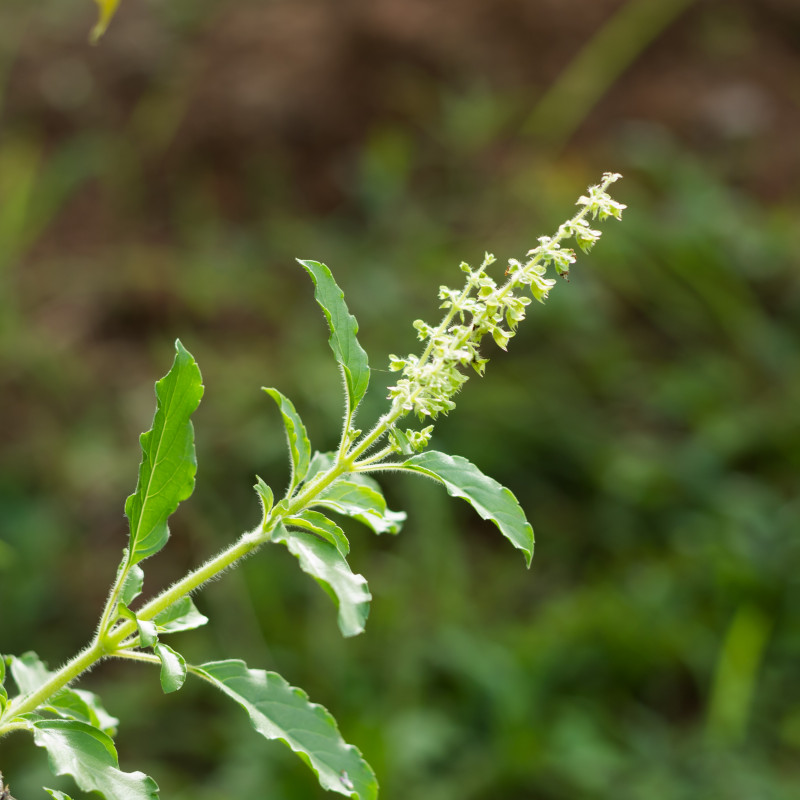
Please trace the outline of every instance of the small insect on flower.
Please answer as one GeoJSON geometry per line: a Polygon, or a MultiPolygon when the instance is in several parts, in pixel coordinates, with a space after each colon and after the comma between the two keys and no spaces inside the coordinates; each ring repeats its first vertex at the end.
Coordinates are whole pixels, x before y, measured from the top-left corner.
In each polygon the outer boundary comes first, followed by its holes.
{"type": "Polygon", "coordinates": [[[511,258],[508,261],[508,266],[506,269],[504,274],[507,276],[513,271],[515,271],[523,266],[517,259],[511,258]]]}

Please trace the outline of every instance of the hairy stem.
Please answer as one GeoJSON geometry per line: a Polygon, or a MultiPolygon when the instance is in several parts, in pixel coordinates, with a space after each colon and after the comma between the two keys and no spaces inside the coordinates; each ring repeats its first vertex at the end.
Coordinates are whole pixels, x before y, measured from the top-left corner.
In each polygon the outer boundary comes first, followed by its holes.
{"type": "MultiPolygon", "coordinates": [[[[57,671],[41,686],[35,691],[14,700],[9,704],[3,716],[10,719],[16,716],[34,711],[52,697],[57,692],[72,682],[84,672],[91,668],[108,654],[100,640],[96,637],[93,642],[57,671]]],[[[0,724],[0,737],[14,727],[13,723],[6,726],[0,724]]]]}
{"type": "MultiPolygon", "coordinates": [[[[339,476],[350,469],[349,462],[340,457],[329,469],[314,477],[304,489],[284,508],[276,507],[265,522],[253,530],[242,534],[236,542],[157,595],[136,611],[136,618],[149,621],[269,541],[269,533],[285,517],[299,513],[339,476]]],[[[117,580],[107,601],[94,639],[87,647],[55,673],[35,691],[11,701],[2,717],[10,720],[22,714],[32,712],[45,703],[57,692],[71,683],[103,659],[111,656],[143,661],[158,661],[157,657],[130,651],[131,639],[137,632],[136,622],[125,619],[115,626],[114,616],[121,580],[117,580]]],[[[11,722],[5,725],[0,724],[0,736],[20,726],[11,722]]]]}
{"type": "MultiPolygon", "coordinates": [[[[268,535],[262,525],[253,530],[245,533],[233,544],[191,572],[187,573],[184,577],[149,601],[135,612],[138,619],[150,621],[182,598],[194,592],[201,586],[268,541],[268,535]]],[[[113,653],[125,639],[136,632],[136,624],[131,620],[124,620],[107,638],[109,652],[113,653]]]]}

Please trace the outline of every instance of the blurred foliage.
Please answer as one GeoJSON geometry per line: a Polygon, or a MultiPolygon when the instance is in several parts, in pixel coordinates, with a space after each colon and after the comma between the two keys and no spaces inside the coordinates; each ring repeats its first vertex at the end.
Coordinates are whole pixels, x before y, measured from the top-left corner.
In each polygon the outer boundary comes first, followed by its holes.
{"type": "MultiPolygon", "coordinates": [[[[213,624],[179,642],[188,658],[244,657],[254,666],[276,669],[330,709],[379,774],[386,800],[782,798],[795,798],[800,787],[799,552],[800,262],[796,193],[766,201],[737,183],[742,165],[759,165],[769,144],[735,138],[714,149],[696,151],[657,116],[617,121],[550,160],[545,145],[516,125],[531,112],[525,92],[472,74],[453,82],[408,68],[399,84],[406,115],[377,114],[363,123],[356,142],[332,142],[337,203],[316,201],[305,158],[245,140],[216,153],[181,122],[189,77],[164,55],[128,94],[122,78],[107,115],[53,116],[19,100],[26,76],[49,51],[40,43],[65,24],[67,43],[39,83],[76,109],[109,91],[81,59],[92,9],[85,3],[43,3],[35,16],[9,1],[0,18],[8,101],[0,143],[0,392],[4,422],[0,455],[0,642],[5,653],[35,647],[53,666],[86,642],[126,537],[123,501],[135,484],[139,434],[151,421],[153,380],[166,370],[178,334],[202,367],[207,391],[196,419],[199,470],[196,496],[178,513],[168,551],[150,567],[149,578],[165,584],[258,518],[254,473],[279,486],[287,479],[281,421],[258,387],[272,384],[291,397],[320,447],[339,433],[340,389],[310,285],[293,257],[319,258],[334,267],[375,368],[386,353],[414,349],[413,317],[434,317],[437,286],[454,280],[459,261],[522,254],[567,215],[576,194],[608,168],[626,174],[616,194],[630,209],[521,329],[508,354],[494,357],[484,381],[471,380],[454,414],[436,429],[441,447],[462,454],[515,491],[538,533],[531,574],[487,526],[431,484],[385,480],[390,503],[411,513],[401,537],[374,539],[353,531],[353,567],[367,576],[375,599],[365,635],[342,641],[332,608],[284,552],[252,559],[197,598],[213,624]]],[[[155,676],[129,665],[107,665],[88,679],[123,723],[118,745],[123,769],[143,769],[159,780],[164,798],[316,797],[313,780],[289,753],[252,738],[243,719],[198,685],[165,699],[155,676]]],[[[143,7],[156,16],[173,53],[199,48],[226,3],[143,5],[130,0],[91,59],[123,52],[143,7]]],[[[1,769],[19,797],[40,797],[44,760],[22,737],[3,740],[1,769]]],[[[693,30],[725,54],[706,17],[696,17],[693,30]]],[[[724,30],[755,35],[745,17],[721,16],[724,30]]],[[[384,401],[377,385],[362,414],[380,414],[384,401]]]]}

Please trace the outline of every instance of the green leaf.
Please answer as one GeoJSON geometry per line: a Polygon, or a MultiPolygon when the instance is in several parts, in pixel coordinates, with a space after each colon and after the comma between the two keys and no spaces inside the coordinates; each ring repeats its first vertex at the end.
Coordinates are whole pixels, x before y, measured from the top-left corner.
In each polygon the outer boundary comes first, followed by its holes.
{"type": "Polygon", "coordinates": [[[355,410],[365,394],[368,386],[370,373],[367,355],[357,340],[358,325],[355,317],[350,314],[344,299],[343,293],[336,283],[328,267],[316,260],[297,260],[308,272],[315,284],[315,298],[326,316],[331,332],[329,344],[344,373],[350,411],[355,410]]]}
{"type": "Polygon", "coordinates": [[[154,617],[153,622],[157,625],[157,633],[173,633],[181,631],[193,630],[204,625],[208,622],[208,618],[198,611],[190,597],[185,596],[154,617]]]}
{"type": "Polygon", "coordinates": [[[73,800],[69,796],[62,792],[58,790],[51,789],[47,787],[43,787],[46,792],[52,797],[56,800],[73,800]]]}
{"type": "MultiPolygon", "coordinates": [[[[87,690],[63,688],[51,697],[42,708],[62,717],[87,723],[111,735],[116,731],[119,720],[106,711],[97,695],[87,690]]],[[[52,673],[34,652],[27,652],[19,657],[11,656],[11,672],[22,696],[35,691],[51,677],[52,673]]]]}
{"type": "Polygon", "coordinates": [[[400,468],[420,473],[442,482],[451,496],[463,498],[473,506],[481,517],[492,521],[513,545],[524,552],[527,566],[530,567],[534,546],[534,533],[514,495],[495,480],[485,475],[474,465],[463,457],[449,455],[436,451],[428,451],[408,459],[400,468]]]}
{"type": "MultiPolygon", "coordinates": [[[[367,474],[350,472],[343,475],[327,488],[314,500],[313,505],[320,505],[362,522],[378,534],[386,532],[394,534],[399,533],[406,518],[405,512],[395,512],[388,509],[379,484],[367,474]]],[[[317,473],[329,469],[335,458],[333,453],[314,452],[306,480],[311,480],[317,473]]]]}
{"type": "Polygon", "coordinates": [[[120,616],[135,623],[139,634],[139,644],[143,647],[152,647],[158,639],[158,634],[156,624],[151,620],[145,620],[141,619],[123,603],[119,603],[117,607],[120,616]]]}
{"type": "Polygon", "coordinates": [[[282,415],[287,437],[290,452],[291,468],[291,476],[289,494],[304,479],[309,467],[311,456],[311,448],[306,429],[294,406],[288,398],[275,389],[262,387],[265,392],[276,402],[282,415]]]}
{"type": "Polygon", "coordinates": [[[325,452],[315,451],[312,457],[307,477],[308,482],[320,472],[328,469],[333,465],[335,458],[335,454],[329,451],[325,452]]]}
{"type": "Polygon", "coordinates": [[[399,532],[406,517],[405,512],[395,512],[388,509],[385,500],[376,483],[365,476],[349,473],[330,485],[314,499],[312,505],[327,508],[360,521],[372,529],[376,534],[387,533],[395,534],[399,532]]]}
{"type": "Polygon", "coordinates": [[[395,427],[389,428],[389,436],[392,441],[398,448],[401,454],[406,455],[410,455],[415,451],[411,446],[410,441],[406,433],[402,430],[395,427]]]}
{"type": "Polygon", "coordinates": [[[256,476],[256,483],[253,487],[258,495],[261,502],[263,518],[262,522],[266,522],[266,519],[273,507],[274,497],[272,490],[261,477],[256,476]]]}
{"type": "Polygon", "coordinates": [[[97,791],[110,800],[158,800],[158,787],[153,779],[141,772],[126,773],[120,770],[116,751],[112,739],[100,730],[84,723],[72,720],[38,720],[31,723],[35,745],[47,749],[51,771],[56,775],[71,774],[79,787],[86,792],[97,791]]]}
{"type": "Polygon", "coordinates": [[[90,41],[95,45],[105,32],[119,5],[119,0],[95,0],[99,10],[98,20],[90,34],[90,41]]]}
{"type": "Polygon", "coordinates": [[[67,689],[59,692],[48,704],[49,708],[62,717],[83,722],[101,730],[110,736],[115,734],[119,723],[118,719],[110,715],[103,707],[98,696],[86,690],[78,689],[67,689]]]}
{"type": "Polygon", "coordinates": [[[4,686],[5,676],[6,672],[5,665],[5,657],[0,654],[0,714],[2,714],[7,704],[7,691],[4,686]]]}
{"type": "MultiPolygon", "coordinates": [[[[144,573],[141,567],[134,565],[128,569],[120,591],[120,601],[126,605],[129,605],[137,597],[141,594],[143,586],[144,577],[144,573]]],[[[126,558],[120,565],[120,571],[126,567],[126,558]]]]}
{"type": "Polygon", "coordinates": [[[347,562],[335,545],[314,535],[295,531],[288,532],[283,526],[278,526],[273,533],[272,541],[285,544],[291,553],[298,558],[302,570],[313,577],[338,605],[338,624],[343,635],[348,637],[362,633],[368,613],[371,597],[364,577],[352,572],[347,562]]]}
{"type": "Polygon", "coordinates": [[[29,651],[19,656],[9,656],[10,671],[21,695],[25,695],[35,691],[49,679],[51,673],[35,652],[29,651]]]}
{"type": "Polygon", "coordinates": [[[167,520],[181,502],[190,496],[194,488],[196,468],[193,427],[189,418],[199,404],[203,391],[201,375],[194,358],[176,341],[176,356],[170,372],[156,383],[157,408],[152,428],[139,437],[143,454],[136,491],[126,500],[125,513],[130,522],[129,565],[134,565],[158,552],[165,545],[169,535],[167,520]]]}
{"type": "Polygon", "coordinates": [[[346,744],[339,733],[335,720],[324,707],[310,702],[305,692],[291,686],[277,673],[251,669],[241,660],[228,660],[208,663],[201,666],[199,673],[243,707],[248,713],[254,728],[267,739],[282,741],[302,758],[316,773],[320,784],[325,789],[360,800],[375,800],[378,788],[374,773],[354,746],[346,744]]]}
{"type": "Polygon", "coordinates": [[[334,545],[342,556],[346,557],[350,550],[349,542],[340,527],[322,514],[309,509],[306,509],[296,516],[285,518],[284,522],[291,525],[295,525],[321,537],[334,545]]]}
{"type": "Polygon", "coordinates": [[[154,650],[161,662],[160,680],[164,693],[170,693],[176,691],[181,688],[185,680],[187,672],[187,668],[185,660],[180,654],[165,644],[159,643],[155,645],[154,650]]]}
{"type": "Polygon", "coordinates": [[[62,792],[58,790],[51,789],[47,787],[43,787],[46,792],[52,797],[56,800],[72,800],[69,796],[62,792]]]}

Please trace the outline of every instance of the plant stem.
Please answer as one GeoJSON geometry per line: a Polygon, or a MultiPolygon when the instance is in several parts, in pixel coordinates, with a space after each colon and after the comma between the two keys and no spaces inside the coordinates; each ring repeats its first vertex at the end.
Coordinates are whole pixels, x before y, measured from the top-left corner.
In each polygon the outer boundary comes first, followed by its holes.
{"type": "MultiPolygon", "coordinates": [[[[323,490],[348,469],[348,462],[338,457],[336,462],[327,470],[314,478],[286,508],[276,507],[264,523],[253,530],[242,534],[236,542],[156,596],[135,612],[137,619],[150,620],[267,542],[270,533],[283,517],[295,515],[304,508],[323,490]]],[[[122,621],[112,630],[107,630],[112,618],[111,599],[119,593],[113,591],[103,611],[93,642],[56,672],[36,690],[9,703],[3,716],[9,720],[22,714],[32,712],[45,703],[56,693],[106,657],[115,656],[152,662],[151,657],[140,658],[134,653],[119,648],[131,645],[125,641],[136,633],[136,622],[129,620],[122,621]]],[[[0,736],[20,726],[10,723],[4,726],[0,723],[0,736]]],[[[122,583],[117,581],[115,589],[122,583]]]]}
{"type": "MultiPolygon", "coordinates": [[[[253,530],[242,534],[236,542],[194,570],[188,573],[180,580],[156,596],[135,612],[138,619],[151,620],[183,597],[188,595],[238,561],[268,541],[268,532],[263,525],[253,530]]],[[[111,653],[129,636],[136,632],[136,624],[130,620],[124,620],[108,637],[108,644],[111,653]]]]}
{"type": "Polygon", "coordinates": [[[123,556],[123,560],[118,571],[116,578],[108,597],[99,622],[97,630],[97,635],[101,637],[104,636],[112,624],[113,615],[115,614],[119,598],[130,568],[130,550],[126,549],[123,556]]]}
{"type": "MultiPolygon", "coordinates": [[[[41,686],[36,690],[20,698],[15,698],[8,706],[4,715],[8,719],[33,711],[74,680],[85,671],[89,669],[108,654],[100,640],[96,638],[92,643],[57,671],[41,686]]],[[[0,735],[12,729],[12,725],[6,726],[0,725],[0,735]]]]}
{"type": "Polygon", "coordinates": [[[386,447],[374,454],[360,461],[353,462],[354,471],[366,471],[373,464],[379,463],[389,456],[398,452],[391,445],[386,447]]]}

